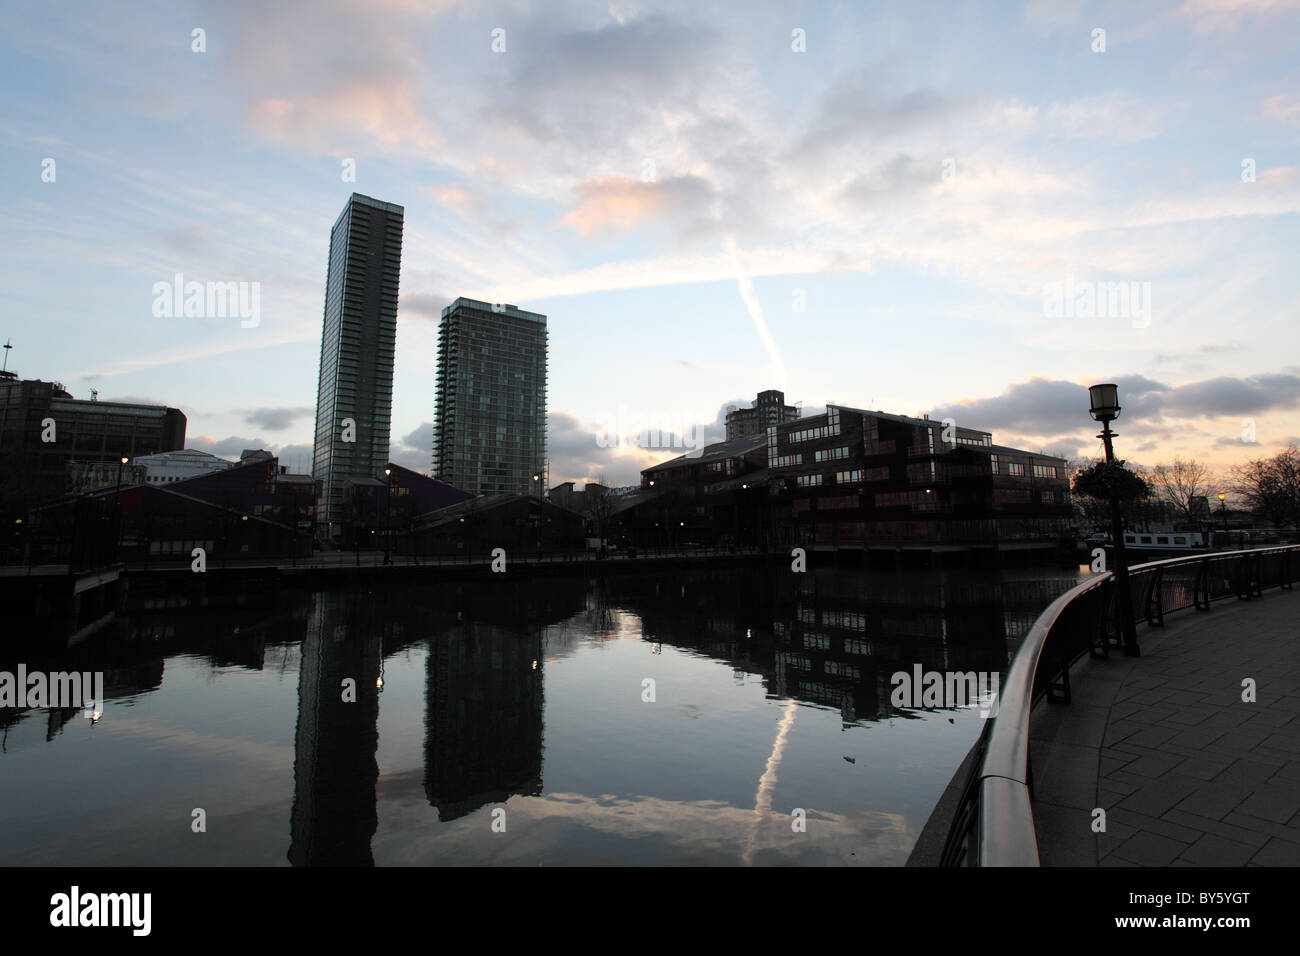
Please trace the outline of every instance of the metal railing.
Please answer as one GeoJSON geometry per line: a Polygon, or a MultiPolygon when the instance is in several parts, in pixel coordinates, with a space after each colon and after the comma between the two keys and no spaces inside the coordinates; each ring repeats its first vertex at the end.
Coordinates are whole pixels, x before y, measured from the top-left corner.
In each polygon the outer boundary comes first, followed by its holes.
{"type": "MultiPolygon", "coordinates": [[[[1039,866],[1039,859],[1032,807],[1033,784],[1030,763],[1030,723],[1033,707],[1045,696],[1052,702],[1070,703],[1070,667],[1085,655],[1104,658],[1121,644],[1114,575],[1107,571],[1061,595],[1038,617],[1012,661],[1002,685],[996,716],[985,725],[940,861],[941,866],[1039,866]]],[[[1129,569],[1131,604],[1136,622],[1162,627],[1166,613],[1186,608],[1208,611],[1214,601],[1232,597],[1247,600],[1274,586],[1289,590],[1300,565],[1300,545],[1172,558],[1138,565],[1129,569]]]]}

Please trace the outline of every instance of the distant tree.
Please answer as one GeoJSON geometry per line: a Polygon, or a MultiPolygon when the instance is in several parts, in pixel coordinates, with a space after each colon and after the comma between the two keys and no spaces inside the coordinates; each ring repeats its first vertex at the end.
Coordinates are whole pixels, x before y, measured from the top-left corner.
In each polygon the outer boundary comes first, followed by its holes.
{"type": "Polygon", "coordinates": [[[1300,528],[1300,450],[1293,441],[1287,448],[1272,458],[1255,459],[1232,469],[1233,484],[1232,490],[1243,498],[1251,509],[1261,514],[1277,527],[1290,526],[1300,528]]]}
{"type": "Polygon", "coordinates": [[[1158,464],[1150,471],[1150,481],[1155,497],[1171,506],[1179,517],[1190,523],[1196,519],[1194,499],[1208,496],[1211,477],[1208,467],[1201,462],[1175,457],[1172,463],[1158,464]]]}
{"type": "MultiPolygon", "coordinates": [[[[1081,529],[1087,530],[1107,526],[1110,520],[1109,504],[1106,500],[1093,497],[1077,490],[1071,496],[1072,513],[1075,526],[1081,529]]],[[[1094,460],[1078,459],[1069,461],[1068,466],[1072,481],[1082,472],[1098,463],[1094,460]]]]}

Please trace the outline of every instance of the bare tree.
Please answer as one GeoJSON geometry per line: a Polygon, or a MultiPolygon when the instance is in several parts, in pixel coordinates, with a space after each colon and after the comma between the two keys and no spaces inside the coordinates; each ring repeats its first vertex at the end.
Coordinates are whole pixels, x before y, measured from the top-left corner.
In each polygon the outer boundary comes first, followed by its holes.
{"type": "Polygon", "coordinates": [[[1176,457],[1172,463],[1158,464],[1151,470],[1148,479],[1157,499],[1165,502],[1190,524],[1194,519],[1194,499],[1208,496],[1211,475],[1207,466],[1195,460],[1176,457]]]}
{"type": "Polygon", "coordinates": [[[584,506],[596,537],[604,538],[608,530],[608,525],[614,503],[613,497],[609,495],[606,477],[602,471],[593,481],[589,480],[583,491],[584,506]]]}
{"type": "Polygon", "coordinates": [[[1252,460],[1233,469],[1233,491],[1240,495],[1253,510],[1261,513],[1279,529],[1288,525],[1300,528],[1300,449],[1294,442],[1273,458],[1252,460]]]}

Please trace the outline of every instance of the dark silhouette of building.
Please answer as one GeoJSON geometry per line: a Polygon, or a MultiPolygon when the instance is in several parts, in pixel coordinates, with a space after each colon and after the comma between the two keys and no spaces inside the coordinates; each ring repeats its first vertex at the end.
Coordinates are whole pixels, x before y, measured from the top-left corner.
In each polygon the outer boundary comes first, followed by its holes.
{"type": "Polygon", "coordinates": [[[344,486],[348,510],[341,518],[347,527],[340,539],[346,547],[409,549],[408,537],[417,517],[471,499],[470,494],[439,481],[390,462],[379,476],[350,478],[344,486]]]}
{"type": "Polygon", "coordinates": [[[540,628],[530,628],[524,633],[490,624],[468,622],[438,636],[430,645],[427,661],[425,790],[429,803],[437,808],[440,821],[454,820],[490,803],[502,803],[514,794],[538,795],[542,788],[543,688],[540,628]]]}
{"type": "Polygon", "coordinates": [[[101,475],[114,474],[123,459],[184,448],[186,417],[176,408],[132,403],[75,399],[60,383],[19,379],[13,371],[0,375],[0,509],[17,510],[61,496],[68,489],[69,475],[84,471],[88,465],[98,465],[101,475]]]}
{"type": "Polygon", "coordinates": [[[291,842],[287,857],[294,866],[373,866],[371,841],[377,828],[376,787],[378,777],[377,752],[383,628],[368,615],[368,605],[343,594],[318,593],[302,646],[294,764],[295,791],[291,817],[291,842]],[[344,680],[355,681],[355,699],[344,701],[344,680]]]}
{"type": "Polygon", "coordinates": [[[508,554],[524,555],[541,551],[578,550],[584,547],[584,521],[581,515],[533,496],[502,494],[469,499],[417,517],[411,523],[409,548],[414,548],[416,553],[484,557],[493,549],[500,547],[508,554]]]}

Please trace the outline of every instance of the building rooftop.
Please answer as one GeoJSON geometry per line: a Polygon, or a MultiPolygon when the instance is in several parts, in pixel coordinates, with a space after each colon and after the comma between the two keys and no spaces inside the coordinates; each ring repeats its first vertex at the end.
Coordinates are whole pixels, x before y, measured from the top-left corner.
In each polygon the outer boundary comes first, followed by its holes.
{"type": "Polygon", "coordinates": [[[642,473],[659,471],[689,463],[705,462],[741,456],[766,447],[767,437],[764,433],[712,444],[642,470],[642,473]]]}
{"type": "Polygon", "coordinates": [[[1044,453],[1029,451],[1029,450],[996,444],[984,446],[984,450],[994,453],[1001,453],[1023,455],[1027,455],[1042,458],[1048,458],[1057,461],[1066,462],[1065,458],[1044,453]]]}
{"type": "Polygon", "coordinates": [[[471,308],[545,324],[547,320],[546,315],[520,310],[516,305],[499,303],[495,304],[464,297],[459,297],[443,309],[441,314],[444,318],[459,308],[471,308]]]}
{"type": "Polygon", "coordinates": [[[181,449],[139,456],[133,459],[136,463],[145,463],[180,458],[196,460],[204,460],[226,464],[234,464],[228,460],[218,457],[208,452],[197,449],[181,449]]]}
{"type": "MultiPolygon", "coordinates": [[[[847,412],[868,415],[905,424],[920,426],[942,425],[942,419],[920,418],[884,412],[880,410],[871,410],[831,403],[827,407],[835,407],[847,412]]],[[[956,427],[961,431],[970,432],[991,436],[992,432],[958,424],[956,427]]]]}

